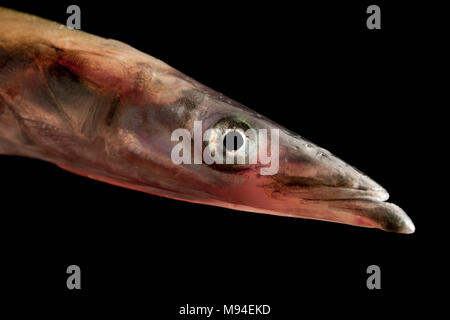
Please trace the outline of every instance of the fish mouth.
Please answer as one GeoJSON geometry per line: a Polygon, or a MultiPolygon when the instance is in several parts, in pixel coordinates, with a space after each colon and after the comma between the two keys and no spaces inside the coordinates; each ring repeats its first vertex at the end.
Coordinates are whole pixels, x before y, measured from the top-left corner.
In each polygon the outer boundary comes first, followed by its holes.
{"type": "Polygon", "coordinates": [[[316,187],[296,188],[289,188],[281,190],[276,190],[271,197],[280,205],[276,210],[268,213],[274,213],[294,217],[318,220],[369,228],[375,228],[390,232],[406,234],[414,233],[415,227],[412,221],[402,209],[393,203],[386,202],[390,195],[381,187],[367,190],[327,186],[316,187]]]}
{"type": "Polygon", "coordinates": [[[377,228],[385,231],[406,234],[410,234],[415,231],[415,227],[412,221],[404,211],[395,204],[387,202],[389,195],[387,191],[369,178],[358,172],[353,171],[351,177],[356,178],[360,182],[355,184],[342,187],[331,184],[325,185],[295,185],[284,184],[273,189],[274,195],[270,195],[279,201],[281,208],[277,212],[283,212],[288,216],[319,220],[370,228],[377,228]]]}
{"type": "Polygon", "coordinates": [[[313,214],[315,219],[348,224],[364,227],[381,229],[385,231],[406,234],[414,233],[415,227],[412,221],[406,213],[397,205],[385,201],[389,198],[389,194],[383,189],[375,190],[363,190],[343,188],[336,188],[326,187],[311,193],[315,196],[300,199],[302,205],[307,205],[309,214],[313,214]]]}
{"type": "Polygon", "coordinates": [[[381,186],[366,175],[325,150],[310,143],[306,143],[300,138],[286,137],[284,143],[285,149],[280,161],[280,170],[277,174],[269,178],[270,182],[266,186],[266,193],[273,200],[269,200],[272,213],[302,218],[333,222],[371,228],[376,228],[386,231],[407,234],[414,233],[415,227],[412,221],[402,209],[393,203],[386,202],[389,198],[389,193],[381,186]]]}

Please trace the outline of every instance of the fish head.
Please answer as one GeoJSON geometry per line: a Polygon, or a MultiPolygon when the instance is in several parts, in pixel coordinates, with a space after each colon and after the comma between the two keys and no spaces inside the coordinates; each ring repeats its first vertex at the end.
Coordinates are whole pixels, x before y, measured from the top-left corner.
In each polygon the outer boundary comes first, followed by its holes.
{"type": "Polygon", "coordinates": [[[109,162],[127,164],[121,171],[131,182],[131,187],[147,192],[182,200],[246,211],[329,221],[402,233],[414,233],[414,224],[402,209],[393,204],[385,202],[389,196],[386,190],[370,178],[330,153],[252,110],[197,82],[164,64],[160,72],[153,72],[152,81],[140,103],[123,105],[116,118],[116,130],[109,145],[118,147],[112,154],[121,154],[121,158],[109,162]]]}

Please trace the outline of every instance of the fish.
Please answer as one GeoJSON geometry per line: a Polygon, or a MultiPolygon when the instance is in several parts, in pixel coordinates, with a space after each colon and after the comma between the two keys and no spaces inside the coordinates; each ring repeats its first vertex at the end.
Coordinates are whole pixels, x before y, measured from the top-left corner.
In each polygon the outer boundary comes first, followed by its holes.
{"type": "MultiPolygon", "coordinates": [[[[0,7],[0,154],[29,157],[50,162],[70,172],[118,186],[178,200],[251,212],[326,221],[411,235],[416,230],[413,222],[399,206],[388,202],[389,193],[376,182],[329,152],[245,106],[205,86],[163,62],[122,42],[100,37],[31,15],[0,7]],[[261,132],[277,132],[277,140],[271,135],[265,146],[277,145],[277,171],[272,174],[262,174],[262,169],[269,165],[260,161],[224,164],[190,163],[174,163],[172,153],[179,141],[173,139],[173,131],[182,128],[195,137],[194,126],[200,122],[203,130],[215,129],[224,134],[232,130],[240,132],[251,129],[261,132]]],[[[199,143],[189,142],[194,153],[220,140],[203,140],[199,143]]],[[[242,142],[251,144],[248,136],[241,135],[242,142]]],[[[217,149],[217,153],[233,151],[225,149],[217,149]]]]}

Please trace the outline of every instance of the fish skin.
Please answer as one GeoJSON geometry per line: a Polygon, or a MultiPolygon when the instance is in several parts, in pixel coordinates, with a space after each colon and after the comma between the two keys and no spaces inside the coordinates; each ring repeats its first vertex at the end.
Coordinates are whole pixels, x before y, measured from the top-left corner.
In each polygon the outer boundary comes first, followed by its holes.
{"type": "Polygon", "coordinates": [[[60,24],[0,7],[0,154],[19,155],[48,161],[74,173],[127,188],[180,200],[254,212],[329,221],[402,233],[412,233],[415,229],[414,224],[401,208],[386,201],[389,195],[380,185],[328,152],[255,112],[186,76],[163,62],[120,42],[69,29],[60,24]],[[176,143],[169,140],[172,132],[179,127],[192,131],[194,121],[201,120],[206,128],[225,117],[237,117],[243,119],[257,129],[280,129],[280,170],[273,176],[260,176],[260,165],[249,166],[242,170],[224,170],[205,165],[175,165],[170,158],[171,150],[176,143]]]}

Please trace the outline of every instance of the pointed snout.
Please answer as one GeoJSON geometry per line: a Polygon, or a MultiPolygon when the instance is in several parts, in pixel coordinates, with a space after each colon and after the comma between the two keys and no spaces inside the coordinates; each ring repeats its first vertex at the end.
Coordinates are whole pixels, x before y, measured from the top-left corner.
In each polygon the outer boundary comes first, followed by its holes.
{"type": "Polygon", "coordinates": [[[273,178],[283,184],[291,186],[291,191],[295,191],[295,187],[298,187],[298,192],[308,192],[310,199],[346,199],[356,197],[369,200],[384,201],[389,198],[388,192],[381,186],[366,175],[346,163],[326,150],[317,146],[298,137],[293,137],[290,135],[285,135],[280,141],[280,173],[273,178]]]}
{"type": "Polygon", "coordinates": [[[402,233],[414,233],[415,227],[411,220],[401,208],[391,203],[384,202],[389,198],[388,192],[377,183],[364,174],[344,162],[327,151],[288,132],[280,141],[280,168],[278,174],[271,176],[273,190],[285,203],[285,210],[287,215],[335,222],[365,227],[379,228],[386,231],[402,233]]]}

